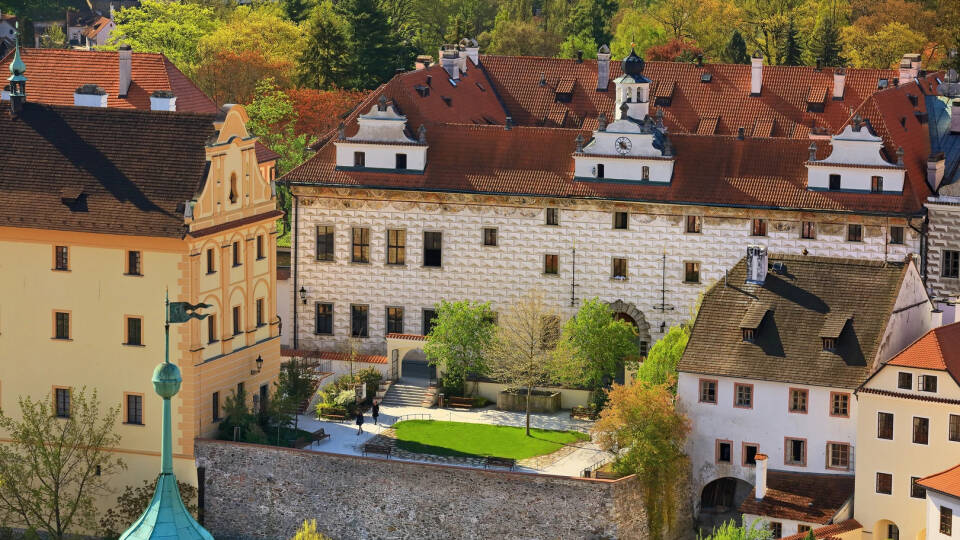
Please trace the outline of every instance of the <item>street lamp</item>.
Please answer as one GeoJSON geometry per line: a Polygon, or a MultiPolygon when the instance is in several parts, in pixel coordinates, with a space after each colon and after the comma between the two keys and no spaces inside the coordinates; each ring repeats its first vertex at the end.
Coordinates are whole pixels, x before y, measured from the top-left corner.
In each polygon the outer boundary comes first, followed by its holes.
{"type": "Polygon", "coordinates": [[[251,370],[251,375],[255,375],[260,373],[262,370],[263,360],[261,355],[258,355],[258,356],[255,361],[257,368],[256,370],[251,370]]]}
{"type": "Polygon", "coordinates": [[[302,286],[299,291],[299,294],[303,304],[307,304],[307,290],[302,286]]]}

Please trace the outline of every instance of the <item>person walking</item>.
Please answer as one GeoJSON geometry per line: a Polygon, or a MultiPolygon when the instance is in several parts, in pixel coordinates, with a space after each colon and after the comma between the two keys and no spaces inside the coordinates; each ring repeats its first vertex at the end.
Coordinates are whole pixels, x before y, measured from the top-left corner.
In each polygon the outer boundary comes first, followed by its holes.
{"type": "Polygon", "coordinates": [[[364,422],[363,412],[358,408],[356,415],[356,425],[358,426],[358,430],[357,435],[359,436],[363,431],[362,427],[364,422]]]}
{"type": "Polygon", "coordinates": [[[373,402],[371,413],[372,411],[372,417],[375,423],[375,425],[378,425],[379,407],[379,403],[376,399],[373,402]]]}

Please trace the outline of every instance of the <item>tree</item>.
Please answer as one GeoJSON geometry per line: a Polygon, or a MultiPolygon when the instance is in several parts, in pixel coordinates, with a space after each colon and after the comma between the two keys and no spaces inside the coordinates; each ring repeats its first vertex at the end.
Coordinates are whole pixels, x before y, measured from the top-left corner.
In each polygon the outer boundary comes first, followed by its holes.
{"type": "Polygon", "coordinates": [[[578,0],[571,10],[569,18],[569,31],[571,36],[580,36],[580,41],[586,44],[592,38],[591,48],[594,53],[601,44],[609,44],[613,36],[610,31],[609,22],[617,10],[618,5],[616,0],[578,0]]]}
{"type": "Polygon", "coordinates": [[[309,521],[305,520],[302,526],[291,540],[331,540],[329,537],[321,533],[317,529],[317,524],[315,519],[309,521]]]}
{"type": "Polygon", "coordinates": [[[823,17],[816,27],[814,34],[810,42],[809,50],[814,59],[819,59],[824,66],[840,66],[844,65],[845,61],[841,55],[842,51],[842,46],[840,40],[840,34],[835,22],[831,17],[823,17]]]}
{"type": "MultiPolygon", "coordinates": [[[[155,490],[157,479],[149,480],[144,480],[141,486],[135,488],[131,486],[126,486],[123,493],[117,497],[117,502],[113,507],[109,508],[100,522],[101,536],[108,538],[116,538],[132,524],[137,520],[152,499],[155,490]]],[[[196,504],[198,496],[198,489],[190,484],[177,480],[178,488],[181,498],[189,512],[197,517],[198,508],[196,504]]]]}
{"type": "Polygon", "coordinates": [[[747,53],[746,44],[742,36],[738,30],[735,30],[728,43],[725,48],[723,57],[724,61],[734,64],[750,64],[750,55],[747,53]]]}
{"type": "Polygon", "coordinates": [[[28,396],[19,398],[20,421],[0,412],[0,427],[11,441],[0,446],[0,521],[6,525],[42,531],[56,539],[65,538],[70,532],[89,531],[96,527],[95,498],[109,492],[109,478],[127,466],[108,449],[118,446],[121,437],[113,431],[120,413],[119,405],[102,412],[96,390],[88,394],[85,388],[70,391],[68,417],[58,416],[53,409],[53,399],[49,394],[36,402],[28,396]]]}
{"type": "Polygon", "coordinates": [[[282,11],[274,4],[266,3],[253,6],[240,6],[221,24],[211,32],[205,35],[199,41],[198,46],[200,57],[206,57],[220,51],[229,51],[239,54],[254,49],[271,62],[285,61],[289,63],[304,49],[306,38],[301,27],[285,18],[282,11]]]}
{"type": "Polygon", "coordinates": [[[442,386],[447,395],[463,395],[465,382],[468,375],[475,374],[482,374],[485,370],[483,355],[484,350],[489,347],[494,331],[494,315],[488,303],[476,303],[468,301],[450,302],[443,300],[436,307],[436,317],[423,349],[430,364],[438,366],[442,369],[442,386]]]}
{"type": "Polygon", "coordinates": [[[526,390],[526,434],[530,437],[530,398],[534,388],[552,383],[562,370],[562,359],[556,352],[560,331],[560,315],[547,305],[541,293],[532,291],[520,299],[500,315],[493,338],[485,353],[488,373],[494,379],[514,389],[526,390]]]}
{"type": "Polygon", "coordinates": [[[282,7],[288,19],[296,23],[299,23],[303,21],[309,16],[311,11],[317,4],[316,0],[282,0],[282,7]]]}
{"type": "Polygon", "coordinates": [[[648,384],[657,385],[670,383],[672,390],[676,392],[677,365],[683,354],[688,342],[690,333],[686,326],[673,326],[664,337],[652,346],[646,358],[639,367],[637,374],[637,380],[648,384]]]}
{"type": "Polygon", "coordinates": [[[640,10],[629,9],[622,12],[622,17],[616,28],[610,48],[613,58],[626,58],[634,47],[642,54],[651,47],[664,44],[667,40],[667,34],[663,27],[644,12],[640,10]]]}
{"type": "Polygon", "coordinates": [[[256,47],[239,52],[224,50],[215,51],[206,56],[194,73],[193,80],[202,91],[213,99],[216,104],[233,103],[246,103],[253,99],[259,82],[266,79],[272,79],[277,86],[285,88],[290,86],[295,66],[290,60],[269,60],[256,47]]]}
{"type": "Polygon", "coordinates": [[[902,22],[889,22],[876,31],[871,31],[857,24],[844,28],[842,41],[845,54],[849,59],[851,66],[858,68],[872,68],[887,69],[895,65],[905,53],[922,52],[926,43],[926,38],[902,22]]]}
{"type": "Polygon", "coordinates": [[[344,115],[350,111],[367,96],[367,92],[338,89],[326,90],[318,90],[310,88],[297,88],[286,91],[293,103],[294,111],[297,118],[294,131],[297,135],[305,134],[311,138],[322,136],[336,128],[344,115]]]}
{"type": "MultiPolygon", "coordinates": [[[[698,540],[769,540],[773,538],[773,534],[771,530],[767,528],[765,522],[758,520],[754,521],[750,526],[738,526],[734,519],[724,523],[719,527],[714,530],[712,534],[705,538],[701,535],[698,535],[698,540]]],[[[810,533],[812,536],[812,529],[810,533]]]]}
{"type": "Polygon", "coordinates": [[[702,0],[675,0],[660,3],[658,7],[651,11],[651,16],[665,27],[675,40],[692,37],[691,28],[695,23],[700,15],[702,0]]]}
{"type": "Polygon", "coordinates": [[[348,64],[349,60],[347,46],[350,33],[348,23],[335,9],[332,0],[324,0],[312,11],[307,26],[307,45],[298,59],[298,80],[301,85],[309,88],[322,89],[348,86],[349,69],[348,64]]]}
{"type": "Polygon", "coordinates": [[[584,302],[575,316],[567,321],[564,326],[559,346],[560,351],[570,360],[564,366],[569,372],[562,378],[567,382],[585,385],[593,390],[595,401],[601,404],[604,397],[603,386],[611,382],[627,357],[637,354],[636,332],[630,323],[614,319],[612,312],[607,304],[593,298],[584,302]]]}
{"type": "Polygon", "coordinates": [[[262,444],[266,444],[268,440],[263,428],[259,425],[257,416],[248,409],[246,402],[246,393],[243,388],[239,388],[224,400],[223,417],[218,426],[217,438],[221,440],[237,441],[262,444]]]}
{"type": "Polygon", "coordinates": [[[143,0],[139,7],[124,8],[115,12],[114,20],[116,26],[109,45],[115,47],[122,43],[128,44],[136,51],[162,53],[187,75],[192,76],[201,60],[199,45],[201,38],[214,31],[219,24],[212,9],[197,4],[173,2],[158,0],[143,0]]]}
{"type": "Polygon", "coordinates": [[[697,44],[689,40],[677,39],[675,38],[662,45],[651,47],[645,51],[645,56],[647,60],[656,61],[668,61],[691,62],[695,60],[697,56],[703,53],[702,49],[697,46],[697,44]]]}
{"type": "Polygon", "coordinates": [[[800,43],[799,33],[792,18],[791,18],[786,31],[786,36],[781,64],[789,66],[798,66],[803,65],[802,55],[803,55],[802,47],[800,43]]]}
{"type": "Polygon", "coordinates": [[[52,24],[44,34],[40,38],[40,48],[47,48],[64,49],[69,46],[67,42],[67,37],[62,28],[59,24],[52,24]]]}
{"type": "Polygon", "coordinates": [[[492,32],[481,36],[481,41],[488,40],[490,54],[522,56],[555,56],[560,48],[560,40],[558,36],[546,33],[533,22],[504,19],[497,22],[492,32]]]}
{"type": "Polygon", "coordinates": [[[601,412],[598,420],[591,429],[595,442],[603,449],[615,453],[614,470],[622,474],[636,474],[645,489],[645,500],[650,538],[662,538],[664,530],[674,519],[676,478],[682,475],[687,459],[683,451],[684,441],[690,430],[690,421],[675,408],[675,397],[668,384],[652,385],[641,381],[628,386],[616,385],[609,391],[607,405],[601,412]]]}
{"type": "Polygon", "coordinates": [[[306,363],[303,359],[294,358],[282,364],[275,386],[274,396],[269,402],[276,405],[278,410],[291,415],[294,423],[294,429],[298,428],[299,417],[296,413],[304,402],[309,399],[314,391],[314,380],[306,363]]]}

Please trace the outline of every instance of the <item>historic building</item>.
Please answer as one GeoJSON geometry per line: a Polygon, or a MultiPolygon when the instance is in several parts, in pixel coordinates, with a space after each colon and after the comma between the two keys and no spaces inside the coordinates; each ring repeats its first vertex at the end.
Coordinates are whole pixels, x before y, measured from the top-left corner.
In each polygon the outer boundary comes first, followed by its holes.
{"type": "Polygon", "coordinates": [[[4,172],[0,181],[0,305],[0,404],[6,412],[17,411],[17,396],[48,397],[57,416],[71,415],[71,396],[78,389],[96,390],[103,407],[122,406],[116,429],[123,439],[118,451],[130,468],[116,479],[117,489],[155,477],[162,413],[152,397],[150,374],[164,353],[164,300],[209,304],[208,317],[175,327],[170,341],[171,359],[183,372],[183,388],[174,400],[174,468],[181,481],[198,482],[193,456],[193,439],[214,434],[226,398],[241,386],[261,403],[279,369],[280,353],[276,304],[275,222],[279,215],[273,183],[262,174],[256,155],[256,139],[246,132],[247,113],[238,106],[207,114],[34,103],[22,60],[13,59],[10,94],[0,114],[0,164],[4,172]]]}
{"type": "Polygon", "coordinates": [[[583,299],[597,297],[618,307],[619,316],[636,324],[641,353],[671,326],[688,321],[700,294],[741,258],[748,244],[765,245],[771,252],[900,262],[923,249],[928,140],[910,139],[922,130],[922,116],[884,118],[897,105],[928,90],[935,76],[921,74],[918,61],[901,70],[867,70],[753,65],[646,62],[634,55],[615,63],[603,47],[597,61],[479,55],[473,43],[443,49],[439,64],[397,75],[363,102],[338,131],[323,139],[314,157],[284,177],[293,186],[295,235],[292,287],[297,295],[293,338],[297,348],[337,350],[350,335],[359,337],[365,352],[383,354],[386,333],[425,334],[436,302],[442,299],[491,301],[496,310],[535,287],[571,315],[583,299]]]}

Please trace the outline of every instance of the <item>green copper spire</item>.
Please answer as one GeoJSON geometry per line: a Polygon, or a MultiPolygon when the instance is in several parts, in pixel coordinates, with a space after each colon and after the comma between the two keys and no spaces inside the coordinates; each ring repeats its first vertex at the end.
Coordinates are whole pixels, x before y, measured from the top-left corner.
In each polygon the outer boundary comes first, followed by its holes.
{"type": "Polygon", "coordinates": [[[145,511],[135,523],[120,536],[120,540],[132,539],[213,540],[213,536],[196,522],[184,505],[180,496],[175,475],[173,471],[172,457],[171,398],[178,393],[182,380],[179,368],[169,361],[169,331],[171,320],[170,311],[171,305],[168,299],[166,305],[167,319],[165,325],[166,342],[165,347],[165,361],[157,366],[153,373],[152,380],[156,393],[163,399],[162,440],[161,470],[152,500],[145,511]]]}
{"type": "Polygon", "coordinates": [[[12,75],[7,80],[11,82],[26,82],[27,78],[23,74],[26,70],[26,66],[21,57],[19,43],[19,23],[17,23],[17,31],[15,35],[15,55],[13,60],[9,66],[9,69],[12,75]]]}

